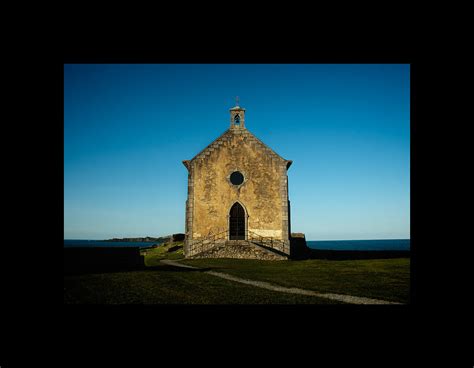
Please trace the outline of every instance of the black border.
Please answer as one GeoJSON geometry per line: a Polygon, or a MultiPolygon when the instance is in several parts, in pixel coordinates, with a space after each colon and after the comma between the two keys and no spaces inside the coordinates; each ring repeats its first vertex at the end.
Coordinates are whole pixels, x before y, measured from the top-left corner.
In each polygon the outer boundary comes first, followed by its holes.
{"type": "MultiPolygon", "coordinates": [[[[379,43],[374,47],[355,45],[336,45],[322,48],[312,44],[308,47],[273,47],[267,43],[263,49],[257,45],[247,46],[238,54],[230,47],[212,48],[191,41],[186,43],[160,45],[159,49],[116,46],[108,44],[96,48],[67,43],[62,52],[54,61],[50,82],[52,101],[51,122],[44,133],[51,142],[46,149],[54,163],[47,192],[51,213],[45,220],[50,227],[52,218],[57,229],[53,260],[52,270],[60,270],[63,241],[63,151],[64,146],[63,105],[63,63],[406,63],[410,63],[411,167],[411,304],[402,306],[189,306],[178,305],[156,306],[63,306],[61,320],[62,327],[57,340],[67,341],[60,347],[76,358],[80,352],[90,356],[93,351],[115,351],[127,341],[126,351],[154,350],[154,342],[180,357],[190,356],[203,363],[214,360],[208,346],[228,353],[229,361],[239,362],[239,354],[234,347],[245,345],[247,349],[242,355],[255,351],[265,356],[264,349],[272,346],[272,354],[295,363],[302,357],[338,359],[361,360],[368,363],[372,357],[382,358],[380,367],[389,362],[399,362],[398,366],[406,366],[411,354],[435,362],[443,349],[438,340],[436,326],[445,327],[442,321],[433,322],[432,308],[438,303],[432,299],[434,287],[430,276],[437,272],[432,263],[433,253],[439,250],[436,238],[430,235],[432,227],[425,217],[424,209],[432,200],[432,193],[427,191],[427,177],[434,166],[426,149],[432,136],[429,132],[427,118],[432,107],[430,99],[432,71],[429,60],[420,52],[409,46],[401,46],[401,42],[393,44],[379,43]],[[153,315],[166,316],[155,323],[153,315]]],[[[59,282],[55,300],[61,304],[59,282]]]]}

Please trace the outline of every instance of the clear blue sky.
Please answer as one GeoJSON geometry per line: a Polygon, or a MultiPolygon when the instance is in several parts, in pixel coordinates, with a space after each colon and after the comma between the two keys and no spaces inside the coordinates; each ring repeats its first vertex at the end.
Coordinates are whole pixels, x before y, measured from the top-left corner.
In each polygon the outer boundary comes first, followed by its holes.
{"type": "Polygon", "coordinates": [[[240,105],[246,109],[246,127],[285,159],[294,160],[289,172],[289,191],[293,232],[304,232],[308,240],[410,238],[410,101],[409,64],[333,64],[269,64],[184,64],[78,65],[66,64],[64,68],[64,239],[101,239],[113,237],[157,236],[184,231],[187,172],[181,160],[190,159],[227,129],[229,124],[229,109],[235,105],[235,96],[240,96],[240,105]]]}

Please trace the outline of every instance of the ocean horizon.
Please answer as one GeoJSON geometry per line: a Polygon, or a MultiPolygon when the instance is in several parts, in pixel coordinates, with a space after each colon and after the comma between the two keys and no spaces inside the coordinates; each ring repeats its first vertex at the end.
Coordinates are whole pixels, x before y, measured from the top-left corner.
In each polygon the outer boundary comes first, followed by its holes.
{"type": "Polygon", "coordinates": [[[307,240],[308,247],[313,249],[328,250],[356,250],[371,251],[386,250],[409,251],[411,246],[411,239],[369,239],[367,240],[316,240],[318,241],[307,240]]]}
{"type": "MultiPolygon", "coordinates": [[[[307,240],[308,247],[313,249],[328,250],[362,250],[366,251],[391,250],[404,250],[409,251],[411,245],[410,239],[370,239],[366,240],[307,240]]],[[[139,248],[149,247],[155,244],[162,244],[158,242],[113,242],[85,239],[64,239],[64,247],[141,247],[139,248]]]]}

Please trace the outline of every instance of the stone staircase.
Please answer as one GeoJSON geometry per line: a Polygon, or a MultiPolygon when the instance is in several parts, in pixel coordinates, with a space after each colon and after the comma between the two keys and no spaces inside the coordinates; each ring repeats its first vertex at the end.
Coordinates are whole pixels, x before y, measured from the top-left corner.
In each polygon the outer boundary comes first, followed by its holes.
{"type": "Polygon", "coordinates": [[[289,256],[284,253],[253,241],[243,240],[228,240],[224,242],[216,243],[213,247],[190,257],[191,258],[226,258],[249,259],[274,260],[287,260],[289,256]]]}

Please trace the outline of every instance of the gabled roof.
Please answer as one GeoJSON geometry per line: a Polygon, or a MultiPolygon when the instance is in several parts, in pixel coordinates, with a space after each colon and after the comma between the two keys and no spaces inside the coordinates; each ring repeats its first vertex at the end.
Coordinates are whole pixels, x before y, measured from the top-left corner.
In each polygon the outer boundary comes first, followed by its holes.
{"type": "Polygon", "coordinates": [[[248,138],[251,143],[253,142],[261,146],[267,153],[275,158],[283,161],[287,163],[287,170],[293,162],[290,160],[286,160],[279,155],[269,147],[266,145],[253,134],[246,129],[233,129],[229,128],[222,134],[210,144],[206,147],[190,160],[184,160],[183,164],[189,169],[192,162],[198,159],[204,158],[210,155],[212,151],[213,151],[220,146],[226,141],[230,140],[234,135],[242,135],[248,138]]]}

